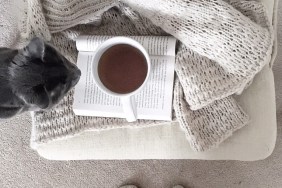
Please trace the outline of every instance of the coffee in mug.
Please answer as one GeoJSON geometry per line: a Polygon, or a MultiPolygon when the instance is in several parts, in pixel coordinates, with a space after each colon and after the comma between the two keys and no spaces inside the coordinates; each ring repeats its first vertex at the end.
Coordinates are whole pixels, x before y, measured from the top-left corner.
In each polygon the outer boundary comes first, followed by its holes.
{"type": "Polygon", "coordinates": [[[100,58],[98,66],[98,74],[101,81],[104,86],[110,90],[116,93],[123,94],[130,93],[134,91],[140,87],[146,79],[148,68],[145,56],[143,54],[140,50],[130,45],[126,44],[117,44],[107,49],[100,58]]]}

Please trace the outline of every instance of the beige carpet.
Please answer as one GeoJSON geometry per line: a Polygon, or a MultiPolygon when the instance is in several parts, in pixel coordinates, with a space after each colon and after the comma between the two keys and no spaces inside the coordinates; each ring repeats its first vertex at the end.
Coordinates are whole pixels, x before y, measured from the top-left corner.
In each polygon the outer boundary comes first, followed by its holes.
{"type": "MultiPolygon", "coordinates": [[[[274,67],[274,71],[276,82],[277,106],[278,124],[278,136],[276,148],[273,154],[265,160],[256,162],[217,161],[177,160],[158,160],[136,161],[80,161],[64,162],[48,161],[39,157],[29,146],[31,123],[28,115],[21,116],[0,125],[0,188],[7,187],[47,188],[51,187],[68,188],[115,188],[124,183],[135,183],[143,188],[169,188],[173,185],[179,183],[192,188],[258,188],[278,188],[282,187],[282,80],[282,56],[281,52],[282,48],[282,19],[279,22],[279,45],[278,56],[274,67]]],[[[282,2],[280,4],[279,18],[282,18],[282,2]]]]}

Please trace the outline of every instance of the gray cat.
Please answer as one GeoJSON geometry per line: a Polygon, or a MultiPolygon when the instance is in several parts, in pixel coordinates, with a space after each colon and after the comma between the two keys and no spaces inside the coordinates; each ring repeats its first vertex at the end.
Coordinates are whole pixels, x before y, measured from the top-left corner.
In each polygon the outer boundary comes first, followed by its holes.
{"type": "Polygon", "coordinates": [[[23,49],[19,50],[4,48],[0,48],[0,118],[9,118],[25,111],[34,111],[51,108],[55,105],[66,95],[68,91],[76,85],[80,78],[81,72],[78,68],[59,53],[56,49],[39,38],[35,38],[23,49]]]}

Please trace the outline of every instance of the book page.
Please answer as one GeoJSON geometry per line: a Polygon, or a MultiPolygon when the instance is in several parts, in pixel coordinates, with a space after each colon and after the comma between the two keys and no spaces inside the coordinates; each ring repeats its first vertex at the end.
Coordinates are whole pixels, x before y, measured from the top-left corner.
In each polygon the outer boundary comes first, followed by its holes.
{"type": "MultiPolygon", "coordinates": [[[[147,51],[149,55],[160,56],[160,55],[171,56],[175,56],[175,48],[176,40],[174,37],[158,36],[126,36],[133,39],[140,43],[146,50],[147,51]]],[[[106,40],[111,38],[114,36],[81,36],[76,39],[76,44],[78,51],[96,51],[96,50],[99,46],[101,44],[106,40]]]]}
{"type": "MultiPolygon", "coordinates": [[[[171,120],[172,108],[172,95],[174,75],[174,64],[175,58],[172,56],[150,56],[152,68],[152,71],[149,79],[146,85],[141,92],[136,95],[135,98],[137,105],[137,118],[140,119],[167,120],[171,120]]],[[[80,80],[75,89],[73,109],[76,115],[111,117],[125,118],[119,98],[113,97],[106,94],[99,90],[99,88],[95,85],[92,74],[92,60],[96,52],[79,52],[77,65],[79,69],[81,69],[82,74],[80,80]]]]}

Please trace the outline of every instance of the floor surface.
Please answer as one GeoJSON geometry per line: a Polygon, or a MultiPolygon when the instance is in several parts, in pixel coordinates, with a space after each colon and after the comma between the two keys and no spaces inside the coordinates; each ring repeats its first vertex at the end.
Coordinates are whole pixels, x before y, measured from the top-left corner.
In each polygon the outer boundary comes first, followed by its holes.
{"type": "MultiPolygon", "coordinates": [[[[8,123],[1,123],[0,130],[0,187],[9,187],[47,188],[51,187],[62,188],[114,188],[126,183],[134,183],[143,188],[169,188],[173,185],[179,183],[192,188],[265,188],[269,187],[274,188],[278,188],[282,187],[282,80],[282,54],[280,53],[282,49],[282,19],[279,22],[279,33],[278,31],[279,43],[278,55],[274,67],[274,73],[276,81],[277,108],[278,124],[278,133],[277,144],[275,150],[271,156],[265,160],[254,162],[222,161],[175,160],[158,160],[136,161],[77,161],[65,162],[49,161],[39,157],[36,152],[31,149],[29,144],[31,125],[30,119],[28,115],[19,116],[8,123]]],[[[280,12],[278,17],[282,18],[282,2],[280,5],[280,12]]]]}

